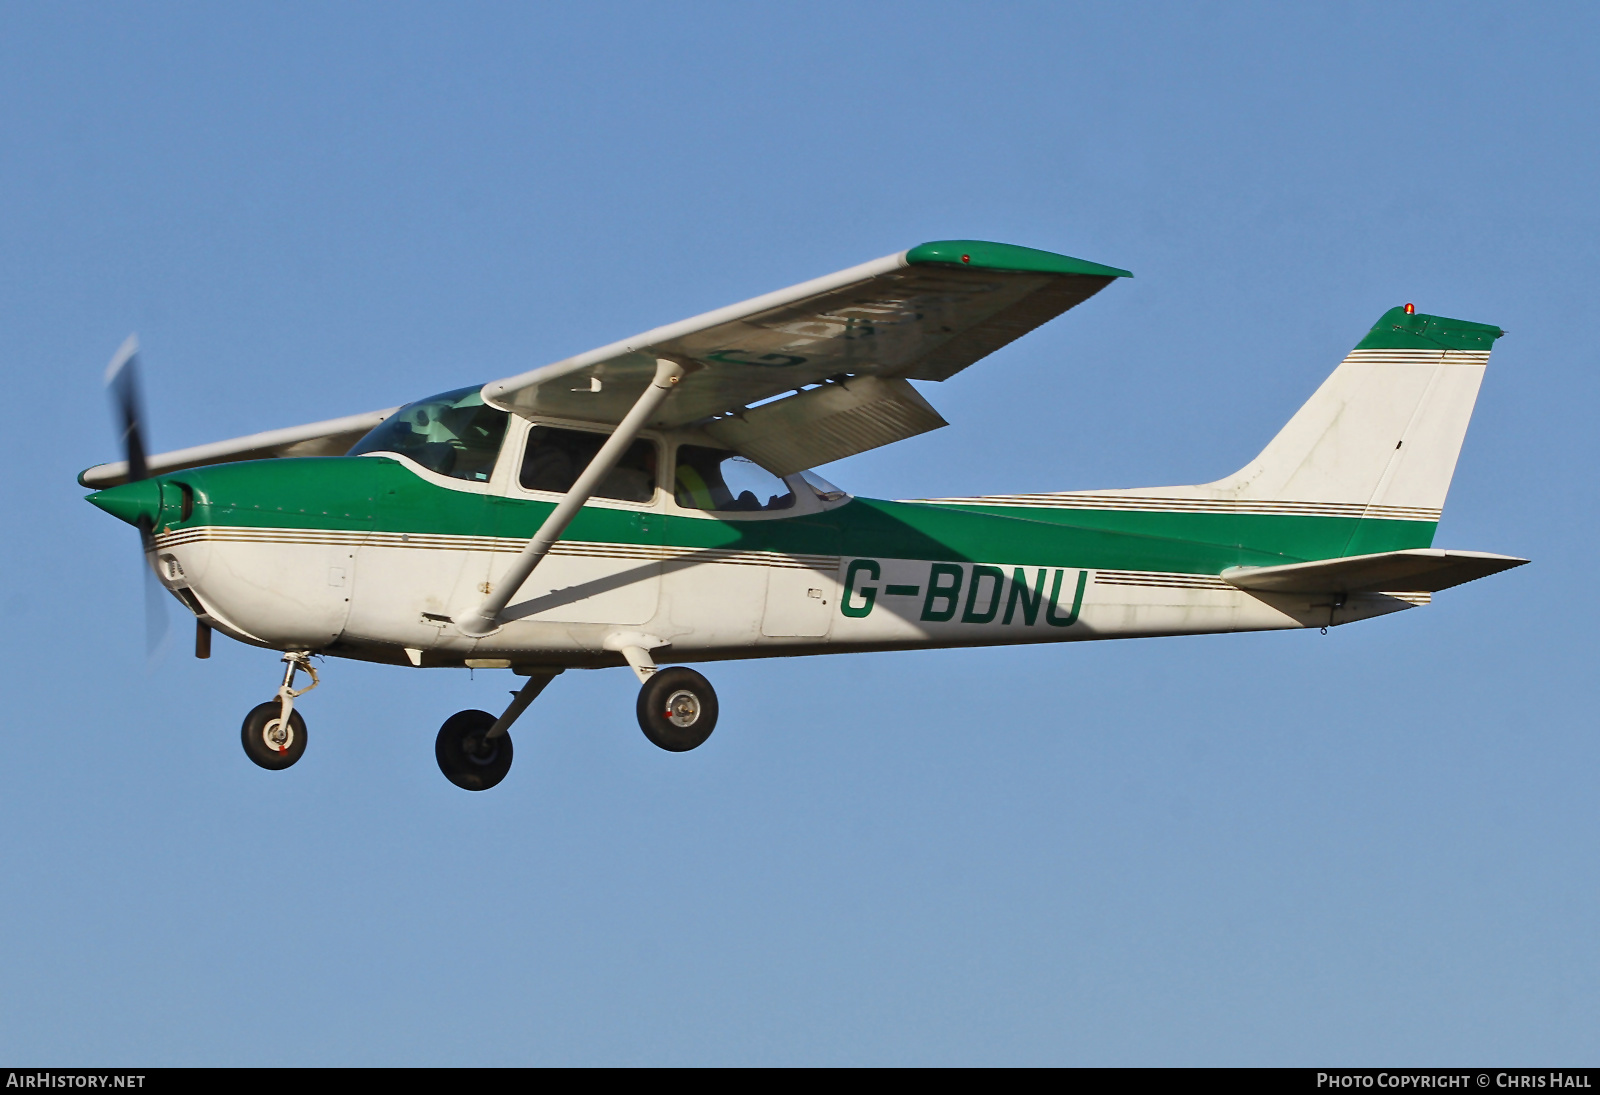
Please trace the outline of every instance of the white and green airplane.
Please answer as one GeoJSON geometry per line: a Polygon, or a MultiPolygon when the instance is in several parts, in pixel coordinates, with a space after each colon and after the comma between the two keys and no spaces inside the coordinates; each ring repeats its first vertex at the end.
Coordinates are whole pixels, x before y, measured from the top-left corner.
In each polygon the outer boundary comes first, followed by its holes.
{"type": "Polygon", "coordinates": [[[495,786],[512,764],[510,726],[554,677],[567,669],[629,665],[642,682],[636,711],[646,737],[661,748],[683,752],[706,742],[719,717],[715,692],[696,670],[657,663],[1335,626],[1429,603],[1431,593],[1524,563],[1526,559],[1430,546],[1498,327],[1415,313],[1410,304],[1387,311],[1260,454],[1226,479],[1188,486],[890,501],[852,497],[808,469],[947,425],[911,382],[943,380],[1085,300],[1129,272],[1048,252],[981,241],[937,241],[641,334],[534,370],[392,408],[146,457],[139,417],[131,337],[107,371],[122,417],[127,459],[82,472],[91,503],[140,529],[154,574],[197,618],[196,656],[208,656],[211,632],[284,653],[279,692],[249,712],[241,732],[246,754],[268,770],[295,764],[308,740],[295,698],[316,685],[313,655],[419,667],[506,668],[528,679],[503,713],[459,711],[438,732],[435,757],[449,780],[472,791],[495,786]]]}

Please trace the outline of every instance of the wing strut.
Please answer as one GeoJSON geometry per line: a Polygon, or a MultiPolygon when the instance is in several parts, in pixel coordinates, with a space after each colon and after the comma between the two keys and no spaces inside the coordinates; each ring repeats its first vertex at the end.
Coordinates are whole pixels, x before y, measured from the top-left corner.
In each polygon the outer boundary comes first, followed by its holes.
{"type": "Polygon", "coordinates": [[[499,615],[557,541],[661,404],[685,375],[685,366],[665,358],[658,358],[653,380],[524,548],[479,607],[453,621],[461,632],[470,637],[480,638],[492,633],[499,627],[499,615]]]}

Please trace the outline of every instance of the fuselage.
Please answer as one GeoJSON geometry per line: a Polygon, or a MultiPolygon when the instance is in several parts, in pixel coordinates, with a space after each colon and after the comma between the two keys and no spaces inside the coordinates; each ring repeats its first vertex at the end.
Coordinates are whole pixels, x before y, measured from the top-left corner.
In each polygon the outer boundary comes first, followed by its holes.
{"type": "MultiPolygon", "coordinates": [[[[582,667],[622,664],[618,636],[641,636],[674,662],[817,653],[1061,641],[1324,626],[1396,611],[1426,601],[1426,594],[1363,594],[1336,605],[1326,596],[1261,594],[1235,589],[1218,576],[1229,566],[1264,566],[1431,544],[1437,514],[1378,515],[1363,507],[1249,503],[1124,491],[903,502],[829,496],[792,477],[794,504],[780,512],[716,512],[682,506],[664,475],[648,501],[592,500],[513,599],[497,632],[474,640],[450,623],[482,600],[561,496],[519,482],[514,457],[530,426],[514,416],[502,457],[482,482],[441,475],[401,455],[279,459],[217,465],[162,476],[154,539],[159,577],[201,619],[236,639],[273,648],[420,666],[582,667]]],[[[662,468],[672,467],[679,447],[704,439],[670,432],[650,435],[662,468]]]]}

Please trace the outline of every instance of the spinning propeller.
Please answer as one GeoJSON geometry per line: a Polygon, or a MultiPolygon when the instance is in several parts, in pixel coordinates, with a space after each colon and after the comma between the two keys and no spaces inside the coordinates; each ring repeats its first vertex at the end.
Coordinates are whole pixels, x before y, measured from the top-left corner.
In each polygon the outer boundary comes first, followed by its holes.
{"type": "MultiPolygon", "coordinates": [[[[114,422],[119,430],[127,464],[127,483],[131,484],[149,479],[143,409],[137,366],[138,343],[136,335],[130,335],[115,354],[106,372],[105,381],[112,402],[114,422]]],[[[157,562],[154,536],[155,514],[159,512],[159,485],[152,484],[156,492],[155,505],[141,505],[131,521],[139,530],[145,561],[145,605],[147,652],[154,657],[166,639],[169,627],[165,593],[157,577],[157,562]]]]}

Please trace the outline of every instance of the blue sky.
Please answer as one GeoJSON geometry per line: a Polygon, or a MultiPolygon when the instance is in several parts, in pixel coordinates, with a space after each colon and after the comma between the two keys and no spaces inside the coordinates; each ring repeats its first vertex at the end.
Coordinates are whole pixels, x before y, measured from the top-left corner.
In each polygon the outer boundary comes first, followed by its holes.
{"type": "Polygon", "coordinates": [[[1600,1044],[1600,811],[1595,800],[1595,375],[1597,12],[1591,5],[793,4],[5,6],[0,55],[0,351],[10,401],[0,798],[0,1058],[41,1063],[484,1064],[1540,1064],[1592,1061],[1600,1044]],[[518,726],[516,767],[491,794],[458,792],[435,769],[432,735],[451,711],[499,703],[509,676],[332,663],[305,706],[313,743],[294,770],[269,775],[240,754],[238,720],[275,687],[274,656],[223,641],[207,663],[176,650],[146,666],[137,539],[81,500],[76,471],[115,454],[99,374],[128,331],[141,334],[154,446],[167,449],[374,407],[516,372],[701,311],[940,237],[1019,242],[1132,269],[1136,276],[943,385],[924,386],[952,427],[825,469],[856,494],[894,497],[1205,482],[1245,463],[1384,310],[1398,303],[1503,327],[1436,544],[1530,556],[1534,565],[1441,595],[1430,608],[1333,631],[778,661],[711,666],[724,713],[715,738],[693,754],[662,754],[638,734],[626,670],[564,675],[518,726]]]}

